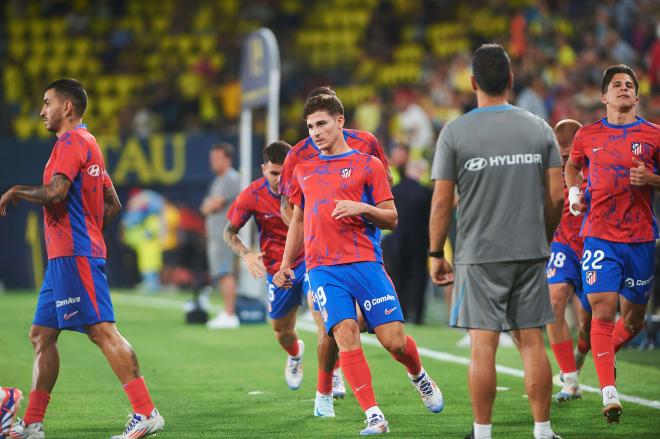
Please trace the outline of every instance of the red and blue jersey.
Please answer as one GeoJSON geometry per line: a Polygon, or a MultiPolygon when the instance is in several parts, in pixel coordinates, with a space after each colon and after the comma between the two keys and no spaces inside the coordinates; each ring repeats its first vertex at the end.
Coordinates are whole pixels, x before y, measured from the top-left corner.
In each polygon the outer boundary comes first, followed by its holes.
{"type": "Polygon", "coordinates": [[[637,166],[633,161],[633,157],[645,163],[652,172],[658,174],[660,159],[660,127],[638,117],[635,122],[624,125],[612,125],[604,119],[580,129],[575,135],[571,157],[574,163],[587,165],[588,175],[585,196],[587,207],[581,231],[581,236],[598,238],[609,241],[631,243],[654,241],[659,235],[652,207],[654,189],[649,185],[638,187],[630,185],[630,169],[637,166]]]}
{"type": "Polygon", "coordinates": [[[46,246],[49,259],[65,256],[83,256],[101,258],[106,258],[106,248],[102,233],[104,205],[104,188],[110,187],[112,183],[106,171],[103,156],[95,138],[87,130],[85,125],[81,125],[61,135],[54,146],[44,170],[43,184],[48,185],[55,174],[62,174],[72,182],[66,199],[59,203],[44,205],[44,217],[46,246]]]}
{"type": "MultiPolygon", "coordinates": [[[[227,217],[230,223],[237,229],[243,227],[250,217],[254,216],[259,232],[260,248],[265,253],[263,260],[268,273],[273,275],[279,270],[285,246],[288,228],[282,220],[280,212],[280,195],[273,193],[267,180],[263,177],[254,181],[243,190],[234,201],[228,210],[227,217]]],[[[299,265],[304,258],[302,251],[295,260],[292,267],[299,265]]]]}
{"type": "MultiPolygon", "coordinates": [[[[310,136],[297,143],[293,146],[287,155],[284,162],[280,179],[279,192],[288,197],[290,196],[293,173],[296,166],[299,162],[318,155],[320,151],[310,136]]],[[[378,158],[387,169],[388,163],[386,156],[381,146],[375,136],[369,132],[350,129],[343,129],[344,138],[348,146],[353,149],[378,158]]]]}
{"type": "Polygon", "coordinates": [[[336,204],[334,200],[351,200],[375,205],[393,198],[388,182],[385,169],[381,161],[373,156],[353,150],[336,156],[317,155],[299,163],[294,170],[289,201],[304,210],[304,246],[307,270],[317,267],[369,261],[382,262],[382,251],[380,245],[380,229],[364,217],[350,217],[337,220],[331,216],[336,204]]]}

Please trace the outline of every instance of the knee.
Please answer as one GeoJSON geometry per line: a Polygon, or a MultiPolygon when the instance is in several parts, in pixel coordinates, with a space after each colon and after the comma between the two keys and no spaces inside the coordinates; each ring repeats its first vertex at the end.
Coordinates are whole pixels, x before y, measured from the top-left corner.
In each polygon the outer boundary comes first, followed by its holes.
{"type": "Polygon", "coordinates": [[[50,344],[54,343],[55,340],[51,337],[47,335],[44,331],[35,327],[31,327],[28,335],[31,343],[35,351],[40,351],[50,344]]]}
{"type": "Polygon", "coordinates": [[[405,335],[401,335],[397,336],[391,337],[381,341],[384,348],[394,355],[404,355],[406,350],[407,345],[407,341],[405,335]]]}
{"type": "Polygon", "coordinates": [[[561,285],[563,286],[558,286],[552,291],[551,298],[551,305],[557,320],[563,320],[568,297],[570,292],[570,287],[567,285],[561,285]]]}
{"type": "Polygon", "coordinates": [[[110,343],[115,343],[118,336],[118,332],[112,327],[106,325],[100,324],[89,328],[87,334],[89,339],[95,344],[101,348],[110,343]]]}

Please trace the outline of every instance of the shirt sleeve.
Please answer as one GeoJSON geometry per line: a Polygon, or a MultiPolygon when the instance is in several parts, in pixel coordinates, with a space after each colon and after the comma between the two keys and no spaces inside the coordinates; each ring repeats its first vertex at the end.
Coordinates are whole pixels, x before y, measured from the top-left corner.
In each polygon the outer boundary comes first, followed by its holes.
{"type": "Polygon", "coordinates": [[[58,174],[65,175],[72,183],[87,160],[87,153],[88,149],[85,141],[79,136],[72,132],[66,139],[59,140],[57,144],[58,152],[53,165],[53,175],[58,174]]]}
{"type": "Polygon", "coordinates": [[[432,166],[431,178],[434,180],[443,179],[456,181],[457,177],[457,169],[456,150],[450,130],[450,125],[446,125],[442,130],[438,138],[432,166]]]}
{"type": "Polygon", "coordinates": [[[291,204],[299,206],[302,209],[304,209],[304,195],[298,181],[298,173],[297,168],[293,170],[293,174],[289,182],[289,201],[291,204]]]}
{"type": "Polygon", "coordinates": [[[545,125],[547,129],[548,142],[549,152],[547,164],[547,168],[563,167],[563,164],[559,148],[559,145],[553,130],[547,123],[545,125]]]}
{"type": "Polygon", "coordinates": [[[573,163],[583,166],[585,163],[584,146],[582,140],[581,131],[582,133],[582,128],[577,131],[574,137],[573,143],[573,147],[571,151],[570,157],[573,163]]]}
{"type": "Polygon", "coordinates": [[[367,184],[373,196],[374,205],[378,205],[380,203],[394,198],[389,185],[387,177],[387,174],[383,165],[378,159],[372,157],[368,163],[371,170],[367,175],[367,184]]]}
{"type": "Polygon", "coordinates": [[[293,180],[293,172],[295,168],[296,160],[294,156],[295,155],[290,152],[294,150],[292,148],[285,158],[280,176],[279,191],[280,194],[285,196],[290,197],[292,178],[293,180]]]}
{"type": "Polygon", "coordinates": [[[253,213],[253,204],[252,202],[253,198],[248,188],[239,194],[230,207],[227,214],[227,218],[234,227],[238,229],[242,228],[252,215],[253,213]]]}
{"type": "Polygon", "coordinates": [[[109,175],[106,170],[104,170],[102,176],[103,187],[104,189],[108,189],[112,187],[113,185],[113,183],[109,175]]]}
{"type": "Polygon", "coordinates": [[[386,169],[389,165],[386,154],[385,153],[377,138],[372,134],[370,133],[369,139],[370,151],[370,155],[378,158],[381,162],[386,169]]]}

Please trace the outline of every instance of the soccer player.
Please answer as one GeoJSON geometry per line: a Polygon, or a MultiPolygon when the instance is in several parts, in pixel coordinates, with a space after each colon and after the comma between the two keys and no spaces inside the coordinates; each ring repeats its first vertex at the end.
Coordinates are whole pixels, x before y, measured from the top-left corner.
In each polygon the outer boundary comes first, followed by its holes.
{"type": "Polygon", "coordinates": [[[269,311],[276,337],[283,349],[289,354],[285,369],[285,378],[289,387],[294,390],[300,387],[303,376],[302,362],[304,350],[304,342],[299,340],[295,330],[296,314],[307,290],[306,271],[302,250],[294,260],[292,267],[297,276],[292,288],[287,290],[275,287],[272,278],[279,268],[286,239],[287,229],[280,216],[280,196],[278,192],[279,180],[283,162],[291,146],[285,142],[278,141],[267,145],[263,152],[262,177],[254,181],[240,193],[229,209],[227,216],[228,222],[224,232],[224,239],[233,251],[244,260],[251,274],[256,278],[262,277],[267,272],[269,311]],[[247,248],[238,234],[240,230],[253,215],[259,231],[261,253],[256,253],[247,248]]]}
{"type": "Polygon", "coordinates": [[[0,198],[0,215],[5,216],[8,204],[15,204],[21,199],[44,205],[44,223],[48,262],[45,278],[38,298],[35,315],[29,336],[35,351],[32,388],[24,418],[14,425],[11,438],[44,438],[43,419],[58,375],[60,363],[57,342],[61,330],[73,330],[85,333],[101,350],[124,389],[134,410],[123,433],[114,439],[141,438],[162,430],[165,421],[154,406],[141,373],[135,352],[117,329],[105,269],[106,248],[102,233],[104,226],[116,216],[121,206],[113,185],[106,171],[102,154],[96,140],[81,121],[87,105],[87,95],[82,85],[74,79],[60,79],[46,86],[43,106],[40,113],[46,128],[57,134],[57,140],[44,170],[42,186],[13,186],[0,198]]]}
{"type": "Polygon", "coordinates": [[[573,150],[566,165],[565,178],[572,210],[577,214],[585,213],[581,234],[584,238],[584,250],[582,258],[582,274],[583,286],[592,309],[591,334],[592,354],[602,393],[604,407],[602,412],[609,423],[619,421],[622,409],[615,383],[615,352],[642,329],[647,302],[651,294],[654,275],[655,247],[658,231],[652,207],[654,188],[660,188],[660,176],[655,174],[659,168],[660,128],[636,115],[638,84],[634,71],[626,65],[618,64],[605,69],[601,84],[601,100],[606,108],[606,117],[579,130],[575,136],[573,150]],[[577,184],[578,173],[584,167],[588,169],[587,187],[583,196],[577,184]],[[621,318],[614,324],[618,304],[621,310],[621,318]]]}
{"type": "Polygon", "coordinates": [[[438,138],[431,176],[435,180],[430,223],[431,277],[436,284],[443,285],[454,281],[453,268],[444,258],[443,249],[450,225],[455,188],[458,188],[458,230],[455,256],[456,277],[449,325],[468,329],[471,337],[471,355],[468,380],[474,420],[471,438],[490,439],[492,430],[492,413],[496,392],[495,357],[501,332],[511,330],[524,363],[525,384],[534,420],[534,438],[542,439],[556,438],[550,424],[550,404],[552,393],[551,369],[545,349],[542,328],[554,320],[544,268],[549,254],[548,244],[560,219],[563,200],[560,154],[553,131],[542,119],[507,102],[507,95],[514,82],[508,54],[499,44],[485,44],[478,48],[473,57],[471,82],[479,107],[446,125],[438,138]]]}
{"type": "Polygon", "coordinates": [[[22,393],[18,388],[8,387],[0,387],[0,439],[3,438],[8,437],[13,426],[16,414],[20,405],[22,398],[22,393]]]}
{"type": "MultiPolygon", "coordinates": [[[[581,391],[578,381],[578,372],[582,365],[590,346],[588,330],[591,318],[591,309],[582,289],[582,282],[580,262],[582,254],[583,241],[579,234],[582,221],[571,214],[567,193],[568,189],[564,184],[564,208],[560,222],[555,232],[550,248],[551,254],[546,267],[546,273],[548,281],[552,306],[556,321],[547,325],[548,337],[556,360],[561,371],[560,378],[563,387],[554,397],[557,402],[564,402],[581,398],[581,391]],[[569,327],[565,319],[565,310],[568,302],[575,292],[581,302],[577,313],[580,325],[577,350],[573,351],[573,342],[569,327]]],[[[575,120],[567,119],[558,122],[554,129],[564,164],[568,159],[572,147],[574,135],[582,125],[575,120]]]]}
{"type": "MultiPolygon", "coordinates": [[[[328,336],[325,330],[319,307],[310,291],[308,295],[308,303],[316,324],[319,338],[318,355],[318,370],[317,393],[314,412],[316,416],[324,416],[324,412],[332,407],[332,400],[329,395],[338,398],[343,398],[345,394],[345,389],[341,372],[338,366],[338,348],[333,338],[328,336]]],[[[287,225],[289,223],[293,210],[288,201],[294,169],[299,162],[318,155],[320,151],[312,136],[308,136],[294,145],[285,159],[280,180],[281,208],[282,218],[287,225]]],[[[375,136],[368,132],[343,128],[342,133],[345,141],[350,148],[378,158],[386,168],[389,183],[392,184],[392,177],[389,171],[386,155],[375,136]]],[[[307,95],[306,101],[318,95],[329,95],[339,99],[331,88],[326,86],[314,89],[307,95]]],[[[365,324],[358,309],[358,321],[362,329],[365,324]]]]}
{"type": "Polygon", "coordinates": [[[443,408],[443,399],[440,390],[423,368],[414,340],[404,333],[403,316],[395,290],[383,267],[380,243],[380,228],[391,229],[396,226],[397,216],[385,169],[378,158],[352,150],[346,143],[343,132],[344,112],[341,102],[334,95],[320,94],[305,102],[304,114],[310,134],[321,153],[299,163],[294,170],[289,199],[294,205],[281,267],[274,278],[275,285],[289,289],[295,280],[294,261],[304,245],[305,257],[310,283],[320,309],[326,332],[334,337],[339,348],[341,367],[360,405],[367,417],[367,427],[360,432],[364,435],[389,432],[388,424],[375,399],[369,367],[362,351],[355,303],[359,305],[367,326],[396,360],[405,365],[410,379],[430,411],[438,414],[443,408]]]}

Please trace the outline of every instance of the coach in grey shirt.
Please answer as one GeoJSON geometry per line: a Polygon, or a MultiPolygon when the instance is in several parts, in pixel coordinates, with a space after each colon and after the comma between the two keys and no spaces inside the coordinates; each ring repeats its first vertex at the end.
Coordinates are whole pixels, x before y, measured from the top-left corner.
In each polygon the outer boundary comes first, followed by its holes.
{"type": "Polygon", "coordinates": [[[220,143],[212,146],[209,157],[211,169],[216,176],[211,185],[201,207],[201,212],[206,216],[207,248],[208,264],[209,272],[212,282],[217,282],[224,301],[224,310],[215,318],[206,323],[210,329],[227,329],[239,327],[239,321],[235,311],[236,291],[236,280],[234,272],[234,264],[235,256],[232,250],[228,247],[223,238],[223,232],[228,220],[226,216],[229,207],[240,192],[240,174],[231,166],[235,149],[230,143],[220,143]]]}
{"type": "Polygon", "coordinates": [[[474,54],[472,84],[477,96],[478,108],[450,123],[442,130],[437,143],[432,172],[435,181],[430,224],[431,277],[436,284],[445,285],[454,281],[453,269],[442,253],[450,222],[455,187],[458,193],[458,229],[455,260],[456,273],[452,299],[450,325],[468,329],[471,337],[471,360],[468,377],[474,420],[472,438],[491,438],[492,409],[496,393],[495,357],[501,331],[512,330],[524,363],[526,388],[535,422],[533,435],[538,439],[555,437],[549,419],[552,386],[550,365],[544,347],[542,328],[554,319],[545,276],[545,265],[549,252],[548,243],[559,220],[563,205],[562,164],[553,130],[541,118],[508,103],[506,98],[513,82],[509,57],[500,45],[488,44],[480,47],[474,54]]]}

